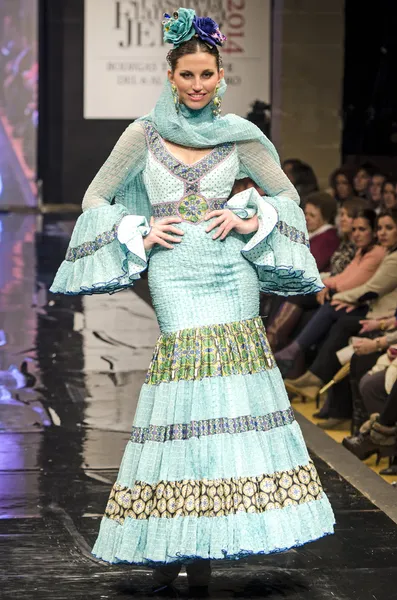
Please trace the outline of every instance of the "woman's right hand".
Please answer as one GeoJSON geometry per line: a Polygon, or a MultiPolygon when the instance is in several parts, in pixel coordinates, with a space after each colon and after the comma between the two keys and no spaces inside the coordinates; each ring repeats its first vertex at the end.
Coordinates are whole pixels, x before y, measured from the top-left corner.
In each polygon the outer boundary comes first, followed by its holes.
{"type": "Polygon", "coordinates": [[[321,290],[321,291],[317,293],[316,297],[317,301],[320,305],[323,305],[325,302],[330,300],[329,289],[326,287],[321,290]]]}
{"type": "Polygon", "coordinates": [[[175,237],[175,235],[179,236],[183,236],[184,232],[173,225],[173,224],[182,222],[182,219],[178,217],[166,217],[159,220],[155,221],[154,217],[151,217],[150,224],[151,229],[149,234],[143,239],[144,248],[147,250],[151,250],[156,243],[168,249],[173,249],[174,247],[172,244],[181,242],[181,237],[175,237]],[[174,236],[169,234],[175,234],[174,236]]]}

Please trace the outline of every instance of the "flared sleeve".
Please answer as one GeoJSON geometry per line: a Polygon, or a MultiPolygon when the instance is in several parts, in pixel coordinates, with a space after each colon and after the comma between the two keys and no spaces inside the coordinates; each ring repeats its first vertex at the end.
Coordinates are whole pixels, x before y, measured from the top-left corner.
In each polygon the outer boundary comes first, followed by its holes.
{"type": "MultiPolygon", "coordinates": [[[[259,228],[242,249],[242,253],[256,268],[262,292],[286,296],[316,293],[324,287],[314,259],[310,251],[308,235],[304,213],[299,205],[299,196],[296,190],[282,170],[277,160],[277,153],[269,150],[260,141],[238,142],[238,149],[240,165],[240,177],[250,177],[264,192],[264,196],[251,191],[248,209],[255,204],[259,222],[259,228]]],[[[229,201],[229,207],[233,208],[236,198],[232,197],[229,201]]]]}
{"type": "Polygon", "coordinates": [[[82,207],[83,212],[76,222],[65,258],[60,267],[50,289],[52,293],[75,294],[111,293],[132,285],[139,275],[147,266],[147,258],[143,244],[143,237],[149,232],[148,211],[142,208],[145,201],[144,192],[136,182],[145,165],[147,148],[144,132],[140,124],[134,122],[124,131],[107,160],[97,174],[84,195],[82,207]]]}

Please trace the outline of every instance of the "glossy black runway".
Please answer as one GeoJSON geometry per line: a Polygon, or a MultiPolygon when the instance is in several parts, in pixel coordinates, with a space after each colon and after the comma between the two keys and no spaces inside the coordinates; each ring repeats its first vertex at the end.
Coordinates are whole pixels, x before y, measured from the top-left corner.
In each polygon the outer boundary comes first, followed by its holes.
{"type": "MultiPolygon", "coordinates": [[[[108,566],[92,558],[90,553],[130,429],[139,392],[158,332],[157,324],[149,302],[146,281],[141,281],[134,290],[110,296],[78,297],[54,296],[47,291],[55,272],[65,253],[73,222],[51,216],[0,215],[0,599],[56,599],[147,598],[151,585],[151,571],[144,568],[108,566]],[[24,361],[29,374],[25,382],[18,373],[24,361]]],[[[211,598],[249,598],[331,600],[392,600],[397,598],[397,524],[325,462],[313,453],[313,458],[336,515],[336,534],[300,548],[280,554],[233,562],[214,562],[211,598]]],[[[181,576],[177,584],[183,598],[187,592],[187,577],[181,576]]],[[[397,502],[397,491],[389,487],[397,502]]],[[[348,452],[334,444],[338,452],[348,452]]],[[[310,429],[307,441],[310,448],[310,429]]]]}

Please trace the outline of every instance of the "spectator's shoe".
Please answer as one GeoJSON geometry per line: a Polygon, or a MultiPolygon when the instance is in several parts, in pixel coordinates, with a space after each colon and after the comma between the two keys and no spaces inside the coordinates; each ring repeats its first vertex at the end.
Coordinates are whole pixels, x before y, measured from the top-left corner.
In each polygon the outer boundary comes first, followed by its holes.
{"type": "Polygon", "coordinates": [[[322,422],[317,424],[318,427],[324,430],[343,430],[350,429],[350,420],[343,418],[328,418],[322,422]]]}
{"type": "Polygon", "coordinates": [[[208,588],[208,586],[189,586],[188,598],[191,600],[202,598],[209,598],[210,596],[208,588]]]}
{"type": "Polygon", "coordinates": [[[347,437],[342,440],[342,445],[358,458],[363,461],[377,453],[377,445],[372,442],[369,432],[353,437],[347,437]]]}
{"type": "Polygon", "coordinates": [[[360,429],[359,435],[354,437],[345,438],[342,443],[345,447],[361,460],[364,460],[377,453],[377,466],[383,457],[390,457],[397,456],[397,426],[386,426],[378,422],[379,413],[375,413],[371,415],[369,420],[364,423],[360,429]]]}
{"type": "Polygon", "coordinates": [[[325,420],[329,418],[327,412],[322,409],[320,409],[320,410],[314,413],[313,413],[312,417],[318,419],[325,420]]]}
{"type": "Polygon", "coordinates": [[[300,396],[304,399],[307,399],[311,401],[316,401],[317,397],[320,390],[324,385],[322,380],[314,374],[308,371],[303,375],[296,379],[285,379],[284,383],[286,388],[288,392],[294,393],[300,396]]]}
{"type": "Polygon", "coordinates": [[[396,447],[396,452],[394,458],[391,458],[389,463],[389,467],[386,468],[381,470],[380,473],[382,475],[397,475],[397,449],[396,447]]]}

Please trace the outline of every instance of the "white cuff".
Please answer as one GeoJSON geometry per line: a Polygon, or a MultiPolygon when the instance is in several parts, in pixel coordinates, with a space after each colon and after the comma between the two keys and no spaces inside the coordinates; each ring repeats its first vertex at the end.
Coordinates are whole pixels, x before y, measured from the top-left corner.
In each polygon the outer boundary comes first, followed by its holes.
{"type": "Polygon", "coordinates": [[[119,222],[117,235],[119,242],[126,245],[129,251],[139,257],[142,261],[146,262],[147,260],[146,252],[143,243],[143,237],[149,233],[150,228],[145,217],[136,215],[127,215],[119,222]]]}
{"type": "Polygon", "coordinates": [[[262,197],[255,188],[250,188],[232,196],[225,205],[241,218],[246,219],[252,218],[256,213],[260,221],[259,228],[263,237],[265,237],[272,232],[279,219],[277,211],[270,203],[266,202],[266,197],[262,197]]]}

